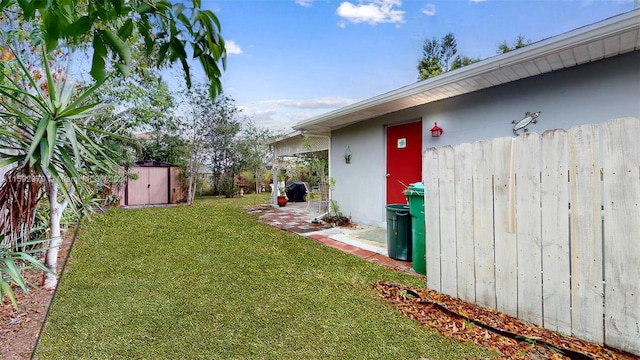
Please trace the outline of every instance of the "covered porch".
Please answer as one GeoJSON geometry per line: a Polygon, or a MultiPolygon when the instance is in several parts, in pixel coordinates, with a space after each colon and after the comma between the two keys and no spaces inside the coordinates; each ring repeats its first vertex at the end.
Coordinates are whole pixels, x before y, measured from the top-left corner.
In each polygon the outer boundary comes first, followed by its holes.
{"type": "MultiPolygon", "coordinates": [[[[302,206],[319,210],[316,218],[321,217],[329,212],[330,206],[330,193],[328,184],[330,177],[330,136],[326,134],[313,134],[297,131],[280,137],[270,144],[273,155],[271,167],[272,173],[272,205],[278,205],[278,196],[283,194],[288,185],[292,182],[303,182],[306,189],[306,196],[302,206]]],[[[292,206],[295,202],[288,202],[286,206],[292,206]]]]}

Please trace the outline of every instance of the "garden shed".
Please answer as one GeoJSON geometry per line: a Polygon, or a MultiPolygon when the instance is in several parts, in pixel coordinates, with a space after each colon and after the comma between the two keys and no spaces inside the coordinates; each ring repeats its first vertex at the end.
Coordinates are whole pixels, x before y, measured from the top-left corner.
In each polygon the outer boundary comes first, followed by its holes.
{"type": "Polygon", "coordinates": [[[136,174],[137,179],[127,179],[124,187],[119,195],[121,205],[129,206],[144,205],[174,204],[183,201],[186,197],[183,183],[181,179],[181,169],[173,164],[163,162],[151,161],[137,161],[135,165],[128,168],[129,173],[136,174]]]}

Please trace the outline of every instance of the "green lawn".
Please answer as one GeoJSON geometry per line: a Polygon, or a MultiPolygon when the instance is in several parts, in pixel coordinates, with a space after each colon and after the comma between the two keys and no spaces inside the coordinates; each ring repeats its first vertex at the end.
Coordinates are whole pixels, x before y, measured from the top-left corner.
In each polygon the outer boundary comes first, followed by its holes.
{"type": "Polygon", "coordinates": [[[186,206],[132,210],[113,210],[84,224],[59,288],[35,356],[39,359],[397,359],[417,359],[424,358],[453,359],[490,357],[495,353],[471,344],[464,344],[445,338],[401,315],[391,306],[383,302],[370,286],[378,279],[422,287],[420,278],[399,273],[321,245],[303,237],[267,226],[245,211],[243,206],[256,202],[254,197],[241,199],[199,199],[193,207],[186,206]]]}

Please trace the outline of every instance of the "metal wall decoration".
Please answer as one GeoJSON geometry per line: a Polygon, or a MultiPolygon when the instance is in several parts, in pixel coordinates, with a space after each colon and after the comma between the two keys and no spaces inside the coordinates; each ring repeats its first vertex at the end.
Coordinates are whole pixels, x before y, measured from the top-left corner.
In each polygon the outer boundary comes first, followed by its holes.
{"type": "Polygon", "coordinates": [[[524,118],[518,121],[514,120],[510,123],[515,124],[513,128],[513,132],[516,136],[520,135],[518,133],[519,130],[523,130],[523,132],[528,132],[527,126],[528,127],[531,123],[536,124],[537,124],[538,120],[537,121],[538,116],[542,113],[539,111],[534,113],[526,112],[524,118]]]}

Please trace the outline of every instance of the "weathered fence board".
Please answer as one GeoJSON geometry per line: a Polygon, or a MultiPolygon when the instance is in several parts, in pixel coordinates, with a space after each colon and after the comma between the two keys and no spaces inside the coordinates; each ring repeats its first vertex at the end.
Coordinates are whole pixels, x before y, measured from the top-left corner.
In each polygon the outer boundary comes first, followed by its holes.
{"type": "Polygon", "coordinates": [[[486,211],[493,208],[493,180],[492,175],[493,162],[492,143],[488,141],[481,141],[473,144],[471,150],[477,160],[473,162],[473,215],[473,230],[475,275],[476,287],[476,303],[487,307],[496,308],[496,303],[494,265],[493,219],[493,211],[486,211]]]}
{"type": "Polygon", "coordinates": [[[509,210],[510,157],[513,140],[509,138],[501,138],[493,140],[493,156],[494,172],[493,176],[494,216],[495,266],[496,310],[512,315],[517,315],[517,278],[517,257],[516,234],[509,231],[509,210]]]}
{"type": "Polygon", "coordinates": [[[514,144],[516,159],[515,167],[516,177],[516,232],[518,255],[518,317],[536,324],[542,325],[541,232],[540,191],[540,136],[535,133],[527,133],[517,138],[514,144]]]}
{"type": "Polygon", "coordinates": [[[570,202],[571,208],[570,230],[571,234],[571,243],[572,305],[572,324],[573,328],[572,335],[598,343],[603,343],[603,317],[596,314],[603,314],[602,255],[602,239],[599,150],[599,128],[595,125],[583,125],[569,129],[570,165],[569,169],[571,186],[570,202]]]}
{"type": "Polygon", "coordinates": [[[561,128],[544,132],[541,141],[542,164],[541,173],[541,208],[542,252],[544,327],[567,334],[571,334],[571,309],[569,239],[569,230],[568,207],[569,200],[568,165],[568,149],[567,132],[561,128]]]}
{"type": "Polygon", "coordinates": [[[456,221],[455,202],[452,200],[455,198],[454,179],[454,152],[453,147],[447,146],[438,149],[439,156],[438,169],[440,178],[439,189],[440,226],[441,262],[441,284],[442,292],[458,297],[457,265],[456,246],[456,221]]]}
{"type": "Polygon", "coordinates": [[[604,188],[604,211],[605,263],[605,342],[611,346],[640,354],[640,276],[640,121],[636,119],[621,119],[609,122],[603,126],[604,188]]]}
{"type": "Polygon", "coordinates": [[[474,247],[473,238],[473,203],[472,184],[473,162],[474,158],[471,149],[471,144],[466,143],[454,146],[455,162],[454,180],[455,188],[456,242],[457,260],[458,292],[458,298],[475,303],[474,247]]]}
{"type": "MultiPolygon", "coordinates": [[[[441,267],[440,258],[441,249],[440,244],[440,214],[439,207],[432,204],[439,204],[439,191],[425,191],[425,224],[429,224],[426,229],[426,238],[425,242],[426,248],[426,269],[428,274],[427,281],[427,287],[436,291],[441,291],[441,275],[440,271],[441,267]]],[[[439,189],[438,159],[438,149],[431,148],[426,150],[423,156],[423,178],[425,189],[439,189]]]]}
{"type": "Polygon", "coordinates": [[[426,203],[439,204],[439,209],[424,213],[427,224],[427,285],[433,289],[504,312],[558,331],[640,355],[640,119],[617,119],[602,126],[584,125],[567,130],[551,130],[541,135],[526,134],[514,139],[504,138],[427,150],[423,158],[426,203]]]}

